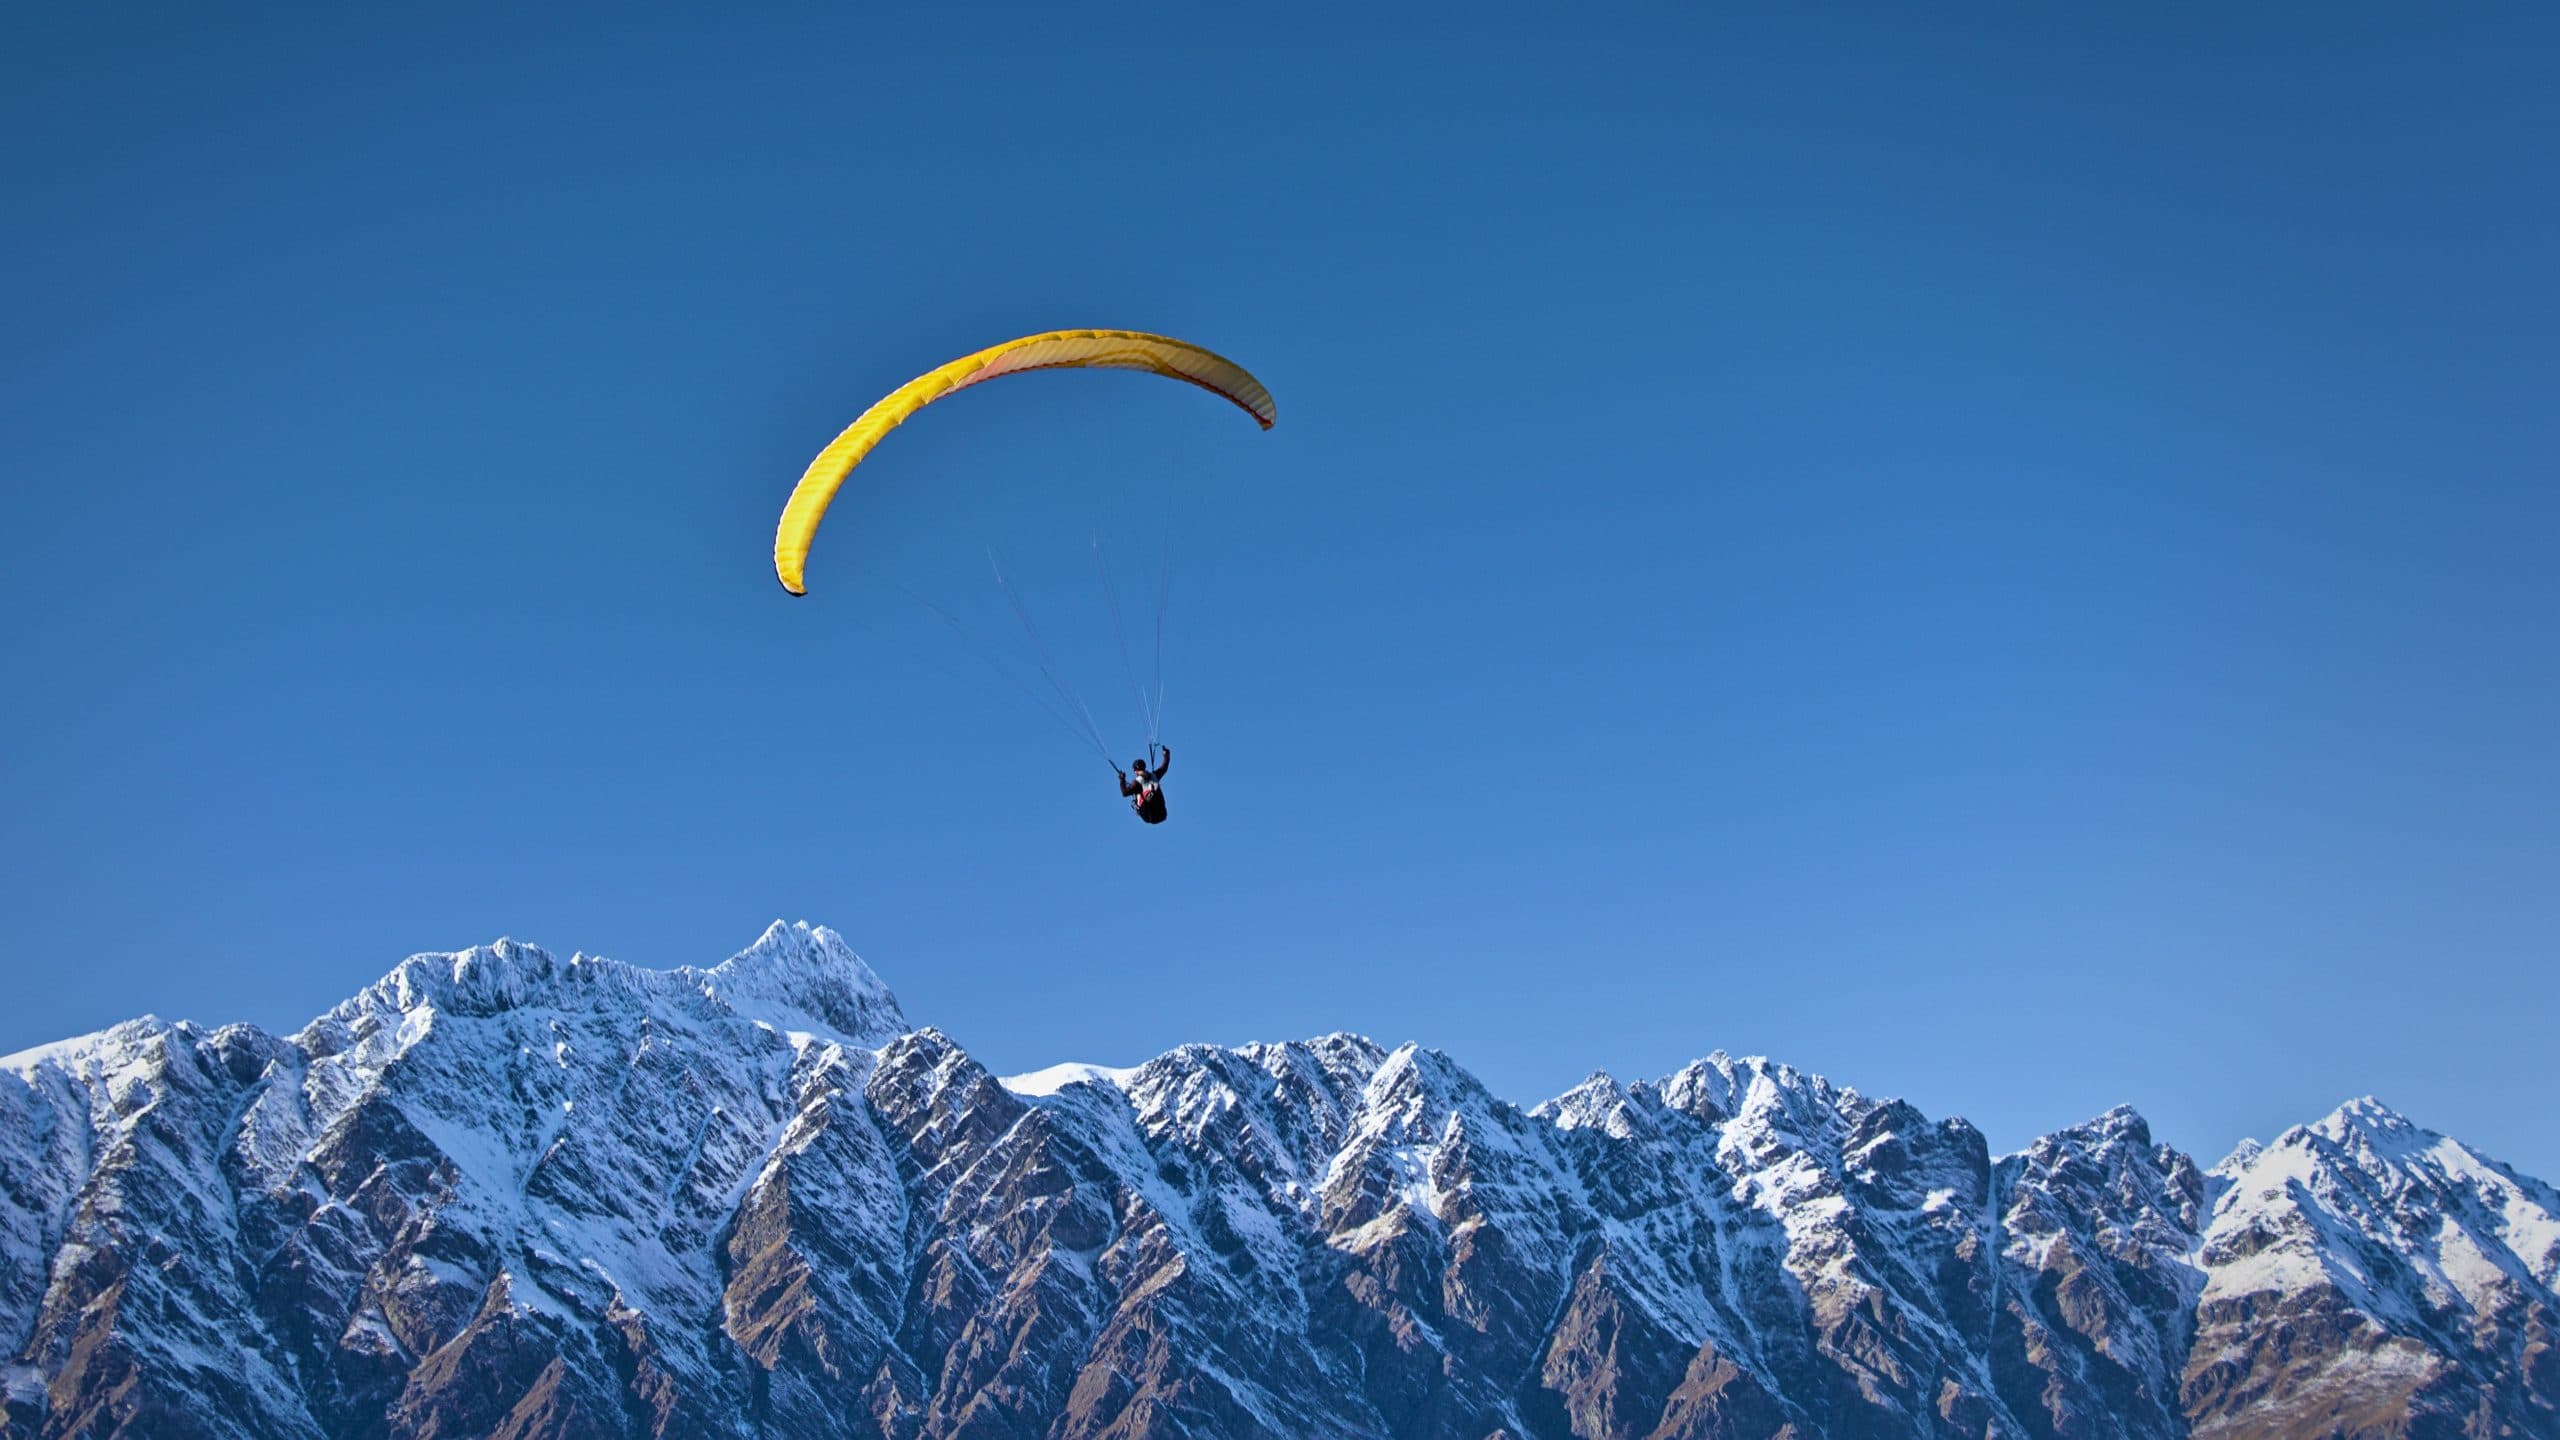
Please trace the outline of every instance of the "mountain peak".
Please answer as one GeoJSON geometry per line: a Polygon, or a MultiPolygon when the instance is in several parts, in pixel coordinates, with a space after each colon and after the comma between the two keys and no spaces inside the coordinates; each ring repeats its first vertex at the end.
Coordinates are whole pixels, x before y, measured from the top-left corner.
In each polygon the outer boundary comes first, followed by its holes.
{"type": "Polygon", "coordinates": [[[1069,1085],[1095,1083],[1114,1089],[1125,1090],[1129,1082],[1138,1072],[1138,1067],[1115,1067],[1083,1062],[1065,1062],[1022,1074],[1000,1077],[999,1083],[1012,1092],[1029,1097],[1042,1097],[1054,1095],[1069,1085]]]}
{"type": "Polygon", "coordinates": [[[1599,1128],[1618,1138],[1631,1137],[1645,1123],[1635,1098],[1626,1086],[1604,1070],[1595,1070],[1576,1086],[1532,1109],[1531,1116],[1563,1130],[1599,1128]]]}
{"type": "Polygon", "coordinates": [[[2151,1130],[2146,1119],[2132,1105],[2117,1105],[2064,1133],[2083,1135],[2102,1143],[2122,1140],[2147,1149],[2153,1143],[2151,1130]]]}
{"type": "Polygon", "coordinates": [[[691,972],[708,996],[780,1023],[806,1018],[811,1024],[785,1024],[783,1028],[827,1031],[853,1045],[870,1048],[910,1029],[893,992],[837,932],[827,927],[775,919],[752,945],[707,970],[691,972]]]}
{"type": "Polygon", "coordinates": [[[488,1015],[511,1009],[542,996],[562,967],[542,948],[503,937],[493,942],[453,952],[424,952],[408,957],[379,980],[333,1010],[329,1018],[349,1021],[370,1010],[409,1014],[424,1011],[442,1011],[459,1015],[488,1015]]]}
{"type": "Polygon", "coordinates": [[[754,943],[716,966],[658,971],[580,952],[564,962],[540,947],[507,938],[459,951],[418,953],[308,1026],[296,1039],[328,1055],[368,1034],[396,1025],[402,1047],[429,1031],[439,1015],[468,1018],[548,1006],[585,1013],[647,997],[712,1004],[786,1032],[803,1033],[867,1050],[909,1029],[893,993],[834,930],[776,920],[754,943]]]}
{"type": "Polygon", "coordinates": [[[2237,1175],[2264,1154],[2267,1146],[2253,1137],[2243,1137],[2224,1158],[2213,1166],[2208,1173],[2221,1177],[2237,1175]]]}
{"type": "Polygon", "coordinates": [[[839,933],[830,928],[805,921],[791,922],[776,918],[748,946],[711,969],[715,972],[769,967],[780,968],[850,968],[877,986],[878,978],[855,953],[839,933]]]}
{"type": "Polygon", "coordinates": [[[2369,1094],[2349,1100],[2314,1125],[2314,1129],[2336,1138],[2351,1129],[2398,1134],[2410,1133],[2418,1129],[2412,1122],[2377,1097],[2369,1094]]]}
{"type": "Polygon", "coordinates": [[[0,1056],[0,1070],[26,1071],[49,1062],[68,1068],[77,1068],[85,1062],[117,1054],[126,1054],[184,1024],[168,1022],[150,1013],[96,1031],[43,1044],[0,1056]]]}

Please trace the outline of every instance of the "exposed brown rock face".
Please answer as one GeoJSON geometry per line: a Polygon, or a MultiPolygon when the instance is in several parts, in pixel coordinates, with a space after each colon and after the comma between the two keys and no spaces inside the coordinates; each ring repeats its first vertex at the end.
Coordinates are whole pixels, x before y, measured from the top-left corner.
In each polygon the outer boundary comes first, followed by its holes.
{"type": "Polygon", "coordinates": [[[139,1022],[0,1066],[0,1437],[661,1437],[1122,1440],[1306,1436],[1635,1440],[1788,1437],[2560,1436],[2560,1196],[2366,1101],[2205,1173],[2122,1110],[1996,1159],[1976,1131],[1770,1063],[1713,1057],[1654,1084],[1595,1079],[1532,1113],[1501,1102],[1445,1056],[1340,1035],[1288,1045],[1179,1049],[1137,1070],[1007,1088],[939,1032],[911,1029],[879,981],[828,932],[781,927],[717,970],[653,973],[509,945],[414,960],[293,1038],[139,1022]]]}

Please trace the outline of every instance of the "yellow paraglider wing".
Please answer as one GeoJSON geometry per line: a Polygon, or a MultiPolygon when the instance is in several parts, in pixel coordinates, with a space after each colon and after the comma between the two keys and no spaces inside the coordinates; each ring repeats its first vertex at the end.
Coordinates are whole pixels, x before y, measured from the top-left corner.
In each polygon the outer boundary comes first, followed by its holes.
{"type": "Polygon", "coordinates": [[[926,406],[954,391],[1005,375],[1046,368],[1117,368],[1141,370],[1204,387],[1249,412],[1265,430],[1273,425],[1277,414],[1269,391],[1241,366],[1192,344],[1166,336],[1119,330],[1072,330],[1043,333],[1005,342],[948,363],[903,385],[867,409],[810,463],[791,495],[776,531],[774,558],[777,579],[793,595],[805,594],[804,566],[817,527],[844,480],[888,432],[926,406]]]}

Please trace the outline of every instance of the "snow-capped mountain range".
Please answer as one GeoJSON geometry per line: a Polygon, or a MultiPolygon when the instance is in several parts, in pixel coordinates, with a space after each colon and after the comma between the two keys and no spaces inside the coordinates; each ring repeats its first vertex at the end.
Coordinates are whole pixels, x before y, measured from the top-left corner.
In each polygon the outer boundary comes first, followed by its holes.
{"type": "Polygon", "coordinates": [[[1996,1157],[1977,1131],[1770,1061],[1712,1055],[1658,1081],[1591,1080],[1530,1111],[1503,1102],[1444,1054],[1344,1035],[1236,1048],[1185,1046],[1130,1070],[1071,1064],[1000,1080],[939,1031],[911,1027],[881,980],[828,929],[780,925],[718,967],[657,972],[510,943],[414,958],[291,1037],[144,1019],[0,1060],[0,1437],[278,1437],[1218,1437],[2560,1436],[2560,1194],[2366,1098],[2205,1170],[2121,1109],[1996,1157]]]}

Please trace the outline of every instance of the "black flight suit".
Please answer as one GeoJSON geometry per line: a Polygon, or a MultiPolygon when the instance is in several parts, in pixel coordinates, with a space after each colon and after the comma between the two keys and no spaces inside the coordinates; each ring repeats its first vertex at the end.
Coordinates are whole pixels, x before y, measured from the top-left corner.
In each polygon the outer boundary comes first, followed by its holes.
{"type": "Polygon", "coordinates": [[[1170,747],[1162,747],[1162,758],[1152,772],[1140,770],[1143,780],[1124,773],[1120,782],[1120,794],[1133,800],[1133,808],[1140,819],[1149,824],[1161,824],[1167,818],[1166,805],[1160,783],[1170,766],[1170,747]]]}

